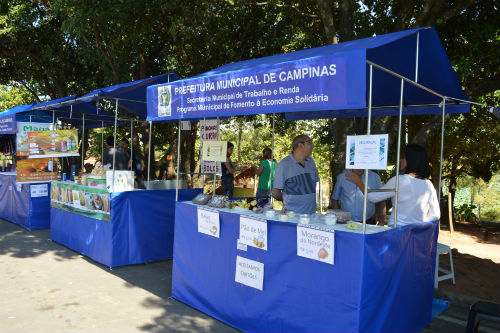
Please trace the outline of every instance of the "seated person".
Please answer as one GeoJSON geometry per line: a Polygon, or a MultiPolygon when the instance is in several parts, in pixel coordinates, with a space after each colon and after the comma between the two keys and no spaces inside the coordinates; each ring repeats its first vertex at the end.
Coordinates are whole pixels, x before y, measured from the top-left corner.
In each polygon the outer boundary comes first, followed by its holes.
{"type": "MultiPolygon", "coordinates": [[[[399,185],[397,215],[397,225],[400,226],[417,223],[433,222],[440,218],[440,209],[435,188],[432,183],[427,179],[430,175],[430,167],[427,153],[422,146],[415,144],[410,144],[405,148],[403,157],[401,159],[401,169],[405,170],[405,174],[399,175],[399,185]]],[[[371,202],[379,202],[391,198],[394,206],[395,192],[390,191],[388,192],[376,192],[368,193],[368,200],[371,202]]],[[[350,171],[346,170],[345,172],[347,180],[353,182],[364,194],[364,185],[360,176],[350,171]]],[[[392,189],[396,188],[396,177],[392,177],[381,189],[392,189]]],[[[394,225],[394,208],[389,221],[389,225],[394,225]]]]}
{"type": "MultiPolygon", "coordinates": [[[[340,209],[351,213],[351,218],[353,221],[362,222],[363,218],[364,195],[355,184],[347,180],[345,174],[342,173],[337,176],[337,178],[330,202],[330,207],[334,209],[340,209]]],[[[385,223],[385,202],[382,202],[375,204],[367,200],[366,215],[366,223],[384,225],[385,223]]],[[[382,183],[378,174],[372,171],[368,171],[368,189],[378,189],[382,187],[382,183]]],[[[365,182],[364,170],[355,169],[350,171],[361,177],[363,185],[365,182]]]]}

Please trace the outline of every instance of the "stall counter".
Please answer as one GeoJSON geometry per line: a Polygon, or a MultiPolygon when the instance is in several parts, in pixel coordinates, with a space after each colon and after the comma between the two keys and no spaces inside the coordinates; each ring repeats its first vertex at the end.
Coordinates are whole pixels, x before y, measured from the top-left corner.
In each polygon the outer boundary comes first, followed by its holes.
{"type": "Polygon", "coordinates": [[[0,174],[0,218],[7,220],[29,230],[50,228],[50,183],[17,183],[17,172],[5,172],[0,174]]]}
{"type": "Polygon", "coordinates": [[[203,225],[198,224],[199,209],[204,210],[208,207],[185,202],[176,202],[175,240],[172,279],[172,297],[245,332],[418,332],[431,322],[435,254],[438,231],[436,222],[395,228],[383,228],[373,231],[371,225],[365,235],[359,230],[349,230],[346,225],[331,227],[334,234],[334,265],[297,255],[298,224],[261,218],[267,223],[267,250],[253,246],[241,247],[240,218],[244,216],[227,209],[207,209],[217,212],[220,224],[218,237],[203,232],[203,225]],[[247,277],[255,278],[261,265],[263,277],[262,289],[235,281],[238,274],[245,272],[236,263],[246,262],[247,277]]]}
{"type": "MultiPolygon", "coordinates": [[[[92,259],[104,265],[111,267],[143,263],[172,257],[173,248],[175,190],[159,190],[155,191],[137,190],[136,191],[114,192],[110,194],[110,212],[108,221],[103,217],[93,217],[78,211],[71,211],[60,207],[59,203],[52,204],[50,216],[51,239],[92,259]]],[[[202,189],[180,189],[179,194],[179,200],[190,200],[202,191],[202,189]]],[[[59,182],[52,182],[56,186],[66,185],[59,182]]],[[[84,193],[87,187],[81,185],[81,189],[84,193]]]]}

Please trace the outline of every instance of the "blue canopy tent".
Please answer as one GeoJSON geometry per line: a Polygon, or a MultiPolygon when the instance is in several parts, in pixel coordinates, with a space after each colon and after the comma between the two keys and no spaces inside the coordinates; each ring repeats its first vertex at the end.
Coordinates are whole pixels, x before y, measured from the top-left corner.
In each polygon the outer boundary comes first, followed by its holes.
{"type": "MultiPolygon", "coordinates": [[[[225,224],[223,220],[230,217],[231,213],[220,211],[221,237],[217,240],[203,238],[197,229],[197,208],[188,208],[189,204],[178,203],[177,210],[181,223],[176,223],[172,296],[244,331],[419,331],[430,322],[433,290],[433,275],[437,224],[428,225],[406,237],[398,233],[408,231],[408,226],[390,229],[381,234],[380,243],[373,247],[376,236],[366,234],[365,216],[359,247],[342,253],[341,246],[352,244],[353,238],[343,242],[341,237],[348,235],[341,232],[335,234],[335,266],[327,269],[323,264],[313,265],[299,259],[293,244],[282,248],[291,252],[278,263],[278,251],[298,233],[293,226],[289,235],[279,236],[283,223],[268,223],[270,241],[273,250],[256,252],[235,250],[233,245],[238,236],[236,219],[225,224]],[[264,291],[259,291],[234,283],[235,270],[234,259],[238,254],[262,263],[264,291]],[[422,237],[423,229],[430,234],[422,237]],[[227,259],[219,253],[229,253],[227,259]],[[231,303],[225,297],[232,294],[231,303]],[[360,284],[353,282],[361,276],[360,284]]],[[[195,77],[148,88],[148,120],[155,121],[200,119],[206,117],[229,116],[283,112],[288,120],[340,117],[367,117],[369,135],[372,116],[399,115],[399,129],[403,115],[441,114],[444,128],[444,113],[470,112],[470,105],[433,27],[420,28],[284,54],[228,64],[195,77]]],[[[398,163],[401,137],[398,132],[398,163]]]]}

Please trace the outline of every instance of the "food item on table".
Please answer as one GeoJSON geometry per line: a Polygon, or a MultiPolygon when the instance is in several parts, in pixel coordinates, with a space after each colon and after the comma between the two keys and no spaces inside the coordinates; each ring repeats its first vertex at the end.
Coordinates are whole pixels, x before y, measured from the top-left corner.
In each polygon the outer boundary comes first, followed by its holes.
{"type": "Polygon", "coordinates": [[[200,193],[192,199],[192,203],[196,204],[203,205],[207,204],[210,199],[211,199],[212,195],[210,194],[200,193]]]}
{"type": "Polygon", "coordinates": [[[226,196],[222,195],[216,195],[208,201],[207,205],[211,207],[218,208],[224,208],[229,200],[230,199],[226,196]]]}
{"type": "Polygon", "coordinates": [[[327,249],[321,248],[318,253],[318,258],[321,259],[326,259],[324,258],[328,257],[328,252],[325,250],[327,249]]]}

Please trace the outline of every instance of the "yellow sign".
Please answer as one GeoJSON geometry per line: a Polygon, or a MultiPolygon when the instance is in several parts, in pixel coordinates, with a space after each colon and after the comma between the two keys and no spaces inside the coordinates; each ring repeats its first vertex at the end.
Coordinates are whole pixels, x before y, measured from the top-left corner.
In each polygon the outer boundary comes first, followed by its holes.
{"type": "Polygon", "coordinates": [[[75,129],[70,129],[68,130],[56,130],[36,132],[28,132],[29,158],[53,157],[72,156],[79,156],[78,149],[78,131],[75,129]]]}
{"type": "Polygon", "coordinates": [[[57,173],[53,171],[57,163],[56,164],[57,159],[53,158],[41,158],[37,159],[25,159],[17,161],[17,183],[32,182],[47,182],[57,179],[57,173]]]}

